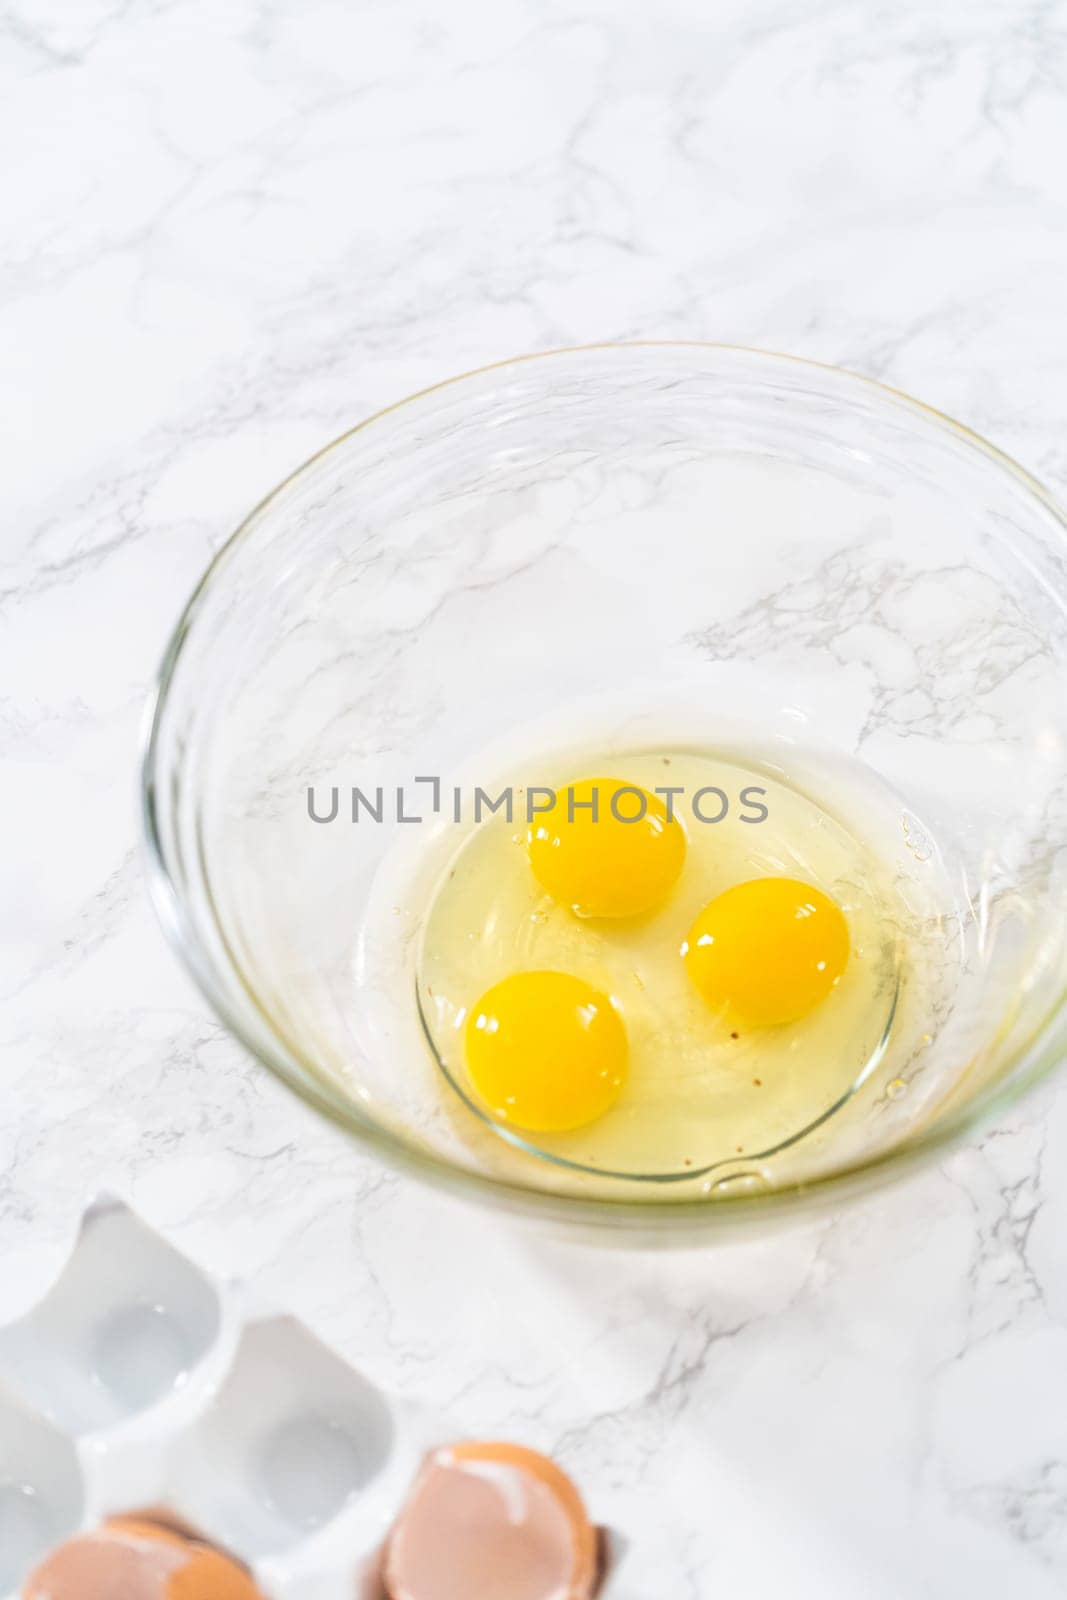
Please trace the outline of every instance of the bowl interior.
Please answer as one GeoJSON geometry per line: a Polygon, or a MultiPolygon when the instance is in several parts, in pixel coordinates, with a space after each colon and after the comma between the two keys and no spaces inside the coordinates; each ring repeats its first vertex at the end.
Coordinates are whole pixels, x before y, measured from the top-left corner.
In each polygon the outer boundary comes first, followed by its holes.
{"type": "Polygon", "coordinates": [[[780,357],[709,346],[631,346],[568,352],[508,364],[437,388],[381,415],[327,449],[265,502],[221,553],[192,602],[169,652],[146,765],[149,820],[164,910],[203,985],[246,1041],[276,1070],[352,1129],[441,1173],[574,1202],[674,1206],[789,1192],[946,1137],[1040,1070],[1059,1049],[1064,981],[1065,548],[1060,515],[1028,478],[970,434],[903,397],[851,376],[780,357]],[[545,761],[590,742],[623,750],[679,741],[742,750],[845,809],[915,892],[939,979],[915,1008],[905,1050],[867,1083],[831,1131],[801,1141],[768,1170],[744,1168],[652,1193],[629,1181],[556,1167],[504,1144],[443,1087],[412,1002],[421,915],[435,880],[470,828],[473,789],[535,780],[545,761]],[[448,801],[458,788],[467,799],[457,824],[448,801]]]}

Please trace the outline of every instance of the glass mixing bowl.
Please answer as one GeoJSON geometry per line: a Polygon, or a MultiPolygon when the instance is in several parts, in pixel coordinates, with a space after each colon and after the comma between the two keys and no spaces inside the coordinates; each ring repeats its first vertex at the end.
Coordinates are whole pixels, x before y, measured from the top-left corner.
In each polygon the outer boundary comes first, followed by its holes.
{"type": "Polygon", "coordinates": [[[298,470],[250,516],[207,569],[163,659],[144,763],[144,802],[155,902],[180,951],[228,1027],[281,1079],[383,1158],[482,1200],[685,1237],[833,1201],[930,1155],[1006,1105],[1060,1058],[1065,1040],[1067,557],[1063,515],[1029,475],[963,427],[906,397],[853,375],[778,355],[698,344],[641,344],[569,350],[505,363],[427,390],[363,423],[298,470]],[[828,1122],[775,1154],[668,1184],[568,1168],[504,1142],[443,1081],[421,1027],[414,985],[421,915],[459,835],[447,797],[515,771],[523,753],[609,736],[618,749],[661,743],[668,724],[683,739],[757,751],[763,766],[841,803],[925,909],[922,967],[937,966],[936,985],[914,984],[910,1032],[828,1122]]]}

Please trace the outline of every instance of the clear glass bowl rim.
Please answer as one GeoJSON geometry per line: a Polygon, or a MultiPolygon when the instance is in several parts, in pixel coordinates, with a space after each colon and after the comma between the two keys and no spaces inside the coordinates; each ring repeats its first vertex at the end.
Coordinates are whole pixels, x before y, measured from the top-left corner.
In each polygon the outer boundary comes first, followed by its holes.
{"type": "MultiPolygon", "coordinates": [[[[755,365],[806,370],[820,380],[866,391],[876,400],[889,401],[954,439],[1009,476],[1059,524],[1067,545],[1067,514],[1047,488],[1015,460],[972,429],[909,394],[850,369],[773,350],[713,341],[656,339],[596,342],[515,356],[458,374],[412,393],[362,419],[299,465],[250,511],[208,563],[171,632],[145,708],[141,769],[141,810],[150,894],[164,932],[220,1021],[245,1049],[304,1101],[392,1167],[471,1200],[507,1210],[593,1226],[647,1232],[662,1243],[665,1235],[682,1243],[697,1234],[736,1231],[828,1208],[926,1165],[994,1121],[1060,1065],[1060,1049],[1047,1043],[1008,1084],[896,1147],[803,1184],[725,1199],[652,1200],[623,1197],[587,1197],[543,1190],[460,1167],[419,1148],[319,1090],[303,1072],[235,971],[221,971],[198,935],[182,884],[176,880],[167,858],[157,779],[168,698],[187,641],[204,601],[239,546],[278,499],[354,437],[408,407],[470,381],[533,363],[612,352],[689,350],[751,360],[755,365]],[[256,1008],[267,1038],[257,1039],[242,1016],[233,989],[256,1008]]],[[[1067,1009],[1067,993],[1043,1020],[1042,1033],[1048,1035],[1067,1009]]]]}

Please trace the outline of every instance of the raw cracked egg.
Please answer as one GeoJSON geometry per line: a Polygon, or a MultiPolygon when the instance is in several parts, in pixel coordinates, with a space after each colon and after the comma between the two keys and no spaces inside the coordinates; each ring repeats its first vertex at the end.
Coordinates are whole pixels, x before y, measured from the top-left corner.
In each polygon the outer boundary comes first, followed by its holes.
{"type": "MultiPolygon", "coordinates": [[[[554,785],[550,808],[521,821],[497,814],[470,830],[443,866],[428,907],[421,906],[417,977],[420,1017],[444,1079],[523,1151],[583,1172],[706,1185],[709,1174],[741,1161],[760,1165],[827,1121],[887,1056],[887,1040],[904,1012],[898,1002],[910,923],[893,875],[860,836],[808,793],[723,752],[676,748],[627,754],[589,753],[583,770],[613,774],[554,785]],[[676,796],[672,819],[656,790],[676,796]],[[760,808],[735,802],[758,791],[760,808]]],[[[514,788],[537,801],[531,784],[514,788]]]]}
{"type": "Polygon", "coordinates": [[[838,904],[812,885],[791,878],[769,877],[742,882],[724,891],[705,906],[693,924],[681,950],[692,983],[712,1006],[727,1010],[748,1023],[761,1027],[796,1021],[806,1016],[826,999],[843,976],[851,952],[848,925],[838,904]]]}
{"type": "Polygon", "coordinates": [[[663,904],[680,876],[686,857],[686,835],[678,820],[672,820],[662,799],[639,785],[611,777],[583,779],[558,789],[548,809],[533,816],[526,833],[529,862],[536,879],[555,900],[583,918],[624,919],[647,913],[663,904]]]}
{"type": "Polygon", "coordinates": [[[617,1099],[627,1075],[628,1045],[624,1023],[610,997],[574,974],[549,970],[513,973],[488,989],[471,1009],[465,1028],[467,1064],[474,1086],[494,1116],[518,1128],[538,1132],[560,1132],[579,1128],[603,1115],[617,1099]]]}

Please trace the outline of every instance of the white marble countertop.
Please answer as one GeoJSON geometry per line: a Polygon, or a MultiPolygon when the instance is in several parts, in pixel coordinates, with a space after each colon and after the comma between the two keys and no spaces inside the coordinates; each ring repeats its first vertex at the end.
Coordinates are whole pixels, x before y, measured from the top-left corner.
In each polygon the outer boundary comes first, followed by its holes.
{"type": "Polygon", "coordinates": [[[0,646],[5,823],[0,1096],[0,1320],[23,1307],[54,1273],[87,1196],[110,1186],[209,1267],[250,1272],[374,1375],[448,1411],[463,1431],[510,1434],[558,1452],[603,1516],[634,1540],[633,1595],[698,1600],[718,1594],[1043,1600],[1067,1586],[1067,1078],[975,1147],[834,1219],[760,1243],[682,1254],[601,1253],[476,1213],[382,1171],[296,1102],[222,1034],[164,944],[142,886],[135,788],[141,706],[167,630],[208,556],[249,506],[303,457],[363,415],[429,381],[525,350],[617,337],[704,337],[794,351],[885,378],[975,425],[1061,491],[1067,490],[1067,3],[1063,0],[659,0],[301,0],[124,0],[13,0],[0,19],[3,521],[0,646]]]}

